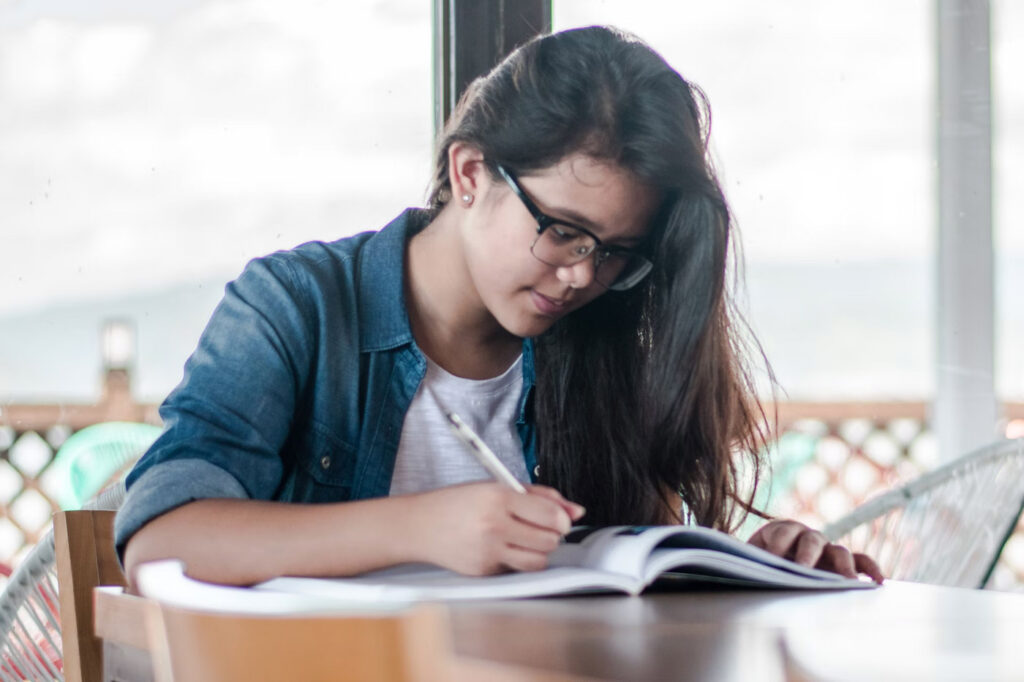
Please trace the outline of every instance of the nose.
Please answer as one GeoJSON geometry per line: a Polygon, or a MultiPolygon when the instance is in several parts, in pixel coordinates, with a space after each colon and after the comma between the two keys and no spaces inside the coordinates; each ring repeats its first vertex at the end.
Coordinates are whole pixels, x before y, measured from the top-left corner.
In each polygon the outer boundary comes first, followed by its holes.
{"type": "Polygon", "coordinates": [[[595,269],[595,263],[593,257],[588,256],[575,264],[557,267],[556,274],[560,281],[568,284],[571,289],[583,289],[589,286],[594,281],[595,269]]]}

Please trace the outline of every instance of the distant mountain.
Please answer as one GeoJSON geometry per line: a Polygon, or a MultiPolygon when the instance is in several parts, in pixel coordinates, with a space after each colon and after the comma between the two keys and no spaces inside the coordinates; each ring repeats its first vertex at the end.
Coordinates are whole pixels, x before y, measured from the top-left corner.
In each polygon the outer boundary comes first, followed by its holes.
{"type": "MultiPolygon", "coordinates": [[[[934,309],[931,267],[923,260],[897,262],[814,264],[751,264],[746,271],[750,321],[759,336],[784,389],[792,399],[926,399],[933,392],[935,351],[932,335],[934,309]]],[[[137,326],[137,362],[134,377],[135,394],[146,401],[158,401],[180,381],[183,366],[222,293],[227,277],[160,290],[49,307],[36,311],[0,317],[0,403],[56,400],[91,401],[98,396],[101,366],[99,335],[104,318],[131,318],[137,326]]],[[[1005,262],[998,275],[997,385],[1004,398],[1024,399],[1024,309],[1018,292],[1024,291],[1024,261],[1005,262]]]]}
{"type": "Polygon", "coordinates": [[[33,402],[54,400],[91,401],[98,397],[102,367],[100,335],[104,319],[127,318],[136,322],[136,364],[133,379],[136,396],[147,401],[160,400],[181,378],[184,362],[193,349],[229,278],[225,277],[151,292],[128,294],[115,298],[81,301],[0,317],[0,403],[20,401],[33,402]]]}

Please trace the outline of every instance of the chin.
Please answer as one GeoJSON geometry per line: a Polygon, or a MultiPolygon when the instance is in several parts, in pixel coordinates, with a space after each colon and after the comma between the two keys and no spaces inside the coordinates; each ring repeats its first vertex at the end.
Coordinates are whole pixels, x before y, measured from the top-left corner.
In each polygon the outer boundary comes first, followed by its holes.
{"type": "Polygon", "coordinates": [[[544,333],[554,325],[558,319],[536,315],[530,315],[528,316],[521,316],[501,322],[503,328],[507,331],[515,336],[522,338],[536,337],[544,333]]]}

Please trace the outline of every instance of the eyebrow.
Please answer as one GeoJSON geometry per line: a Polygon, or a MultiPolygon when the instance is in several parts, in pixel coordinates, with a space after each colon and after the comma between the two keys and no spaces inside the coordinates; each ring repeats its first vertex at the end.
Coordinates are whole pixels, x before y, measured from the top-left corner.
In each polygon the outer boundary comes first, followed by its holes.
{"type": "MultiPolygon", "coordinates": [[[[643,237],[616,237],[609,239],[601,236],[598,232],[604,232],[603,228],[585,216],[570,208],[558,207],[552,207],[543,212],[554,218],[555,216],[550,213],[556,213],[560,216],[564,216],[566,220],[559,222],[564,222],[571,225],[581,226],[594,233],[601,239],[602,243],[612,246],[626,246],[630,247],[635,246],[643,242],[643,237]]],[[[535,204],[537,200],[531,199],[535,204]]]]}

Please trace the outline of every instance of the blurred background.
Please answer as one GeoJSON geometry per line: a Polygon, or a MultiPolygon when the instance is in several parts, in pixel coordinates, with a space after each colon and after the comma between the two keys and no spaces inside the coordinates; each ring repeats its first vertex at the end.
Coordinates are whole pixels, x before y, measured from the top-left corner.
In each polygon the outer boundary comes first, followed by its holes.
{"type": "MultiPolygon", "coordinates": [[[[423,0],[332,3],[321,0],[169,0],[146,4],[127,0],[0,0],[0,510],[0,561],[14,561],[45,527],[66,483],[51,460],[64,441],[89,423],[113,419],[158,423],[154,408],[181,378],[183,365],[223,290],[251,258],[308,241],[378,229],[407,206],[422,204],[430,175],[433,134],[432,4],[423,0]]],[[[553,30],[604,22],[637,33],[707,94],[713,108],[712,150],[742,235],[746,284],[738,297],[773,366],[782,391],[775,475],[761,495],[769,509],[819,525],[842,515],[878,491],[935,466],[939,456],[927,416],[936,391],[937,238],[935,5],[931,1],[824,3],[808,0],[768,1],[552,0],[553,30]]],[[[991,438],[1024,436],[1024,191],[1024,90],[1012,67],[1024,63],[1024,4],[994,0],[991,5],[995,391],[1002,406],[991,438]]],[[[1010,587],[1024,574],[1024,544],[1013,538],[997,578],[1010,587]]]]}

